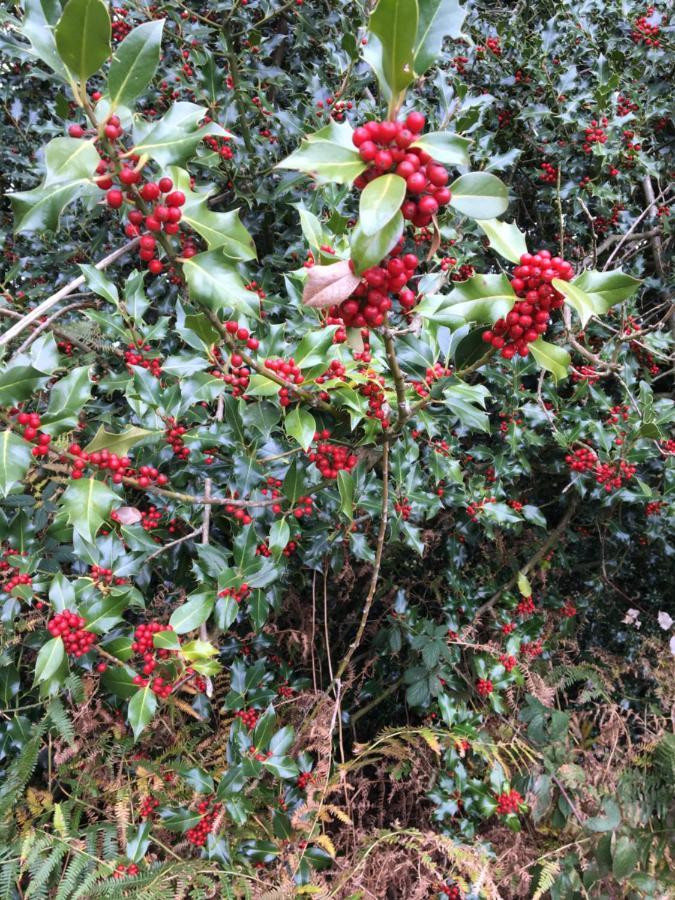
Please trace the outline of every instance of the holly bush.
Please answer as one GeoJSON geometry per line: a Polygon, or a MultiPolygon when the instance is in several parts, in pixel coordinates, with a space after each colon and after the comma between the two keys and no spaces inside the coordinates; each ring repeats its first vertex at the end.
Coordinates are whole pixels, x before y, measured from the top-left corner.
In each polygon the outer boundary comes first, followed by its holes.
{"type": "Polygon", "coordinates": [[[163,2],[109,6],[102,0],[23,0],[2,12],[2,213],[0,510],[2,630],[0,649],[0,896],[8,898],[406,897],[658,898],[670,895],[675,771],[673,577],[673,312],[668,290],[673,125],[669,104],[670,34],[666,7],[617,0],[496,5],[450,0],[163,2]]]}

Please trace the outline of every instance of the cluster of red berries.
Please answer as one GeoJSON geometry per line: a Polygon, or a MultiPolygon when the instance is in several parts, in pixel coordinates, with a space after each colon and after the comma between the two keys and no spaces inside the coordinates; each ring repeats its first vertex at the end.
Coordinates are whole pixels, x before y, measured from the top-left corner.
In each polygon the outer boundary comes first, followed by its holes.
{"type": "Polygon", "coordinates": [[[310,782],[312,777],[310,772],[302,772],[298,777],[296,783],[297,787],[301,790],[304,790],[309,782],[310,782]]]}
{"type": "Polygon", "coordinates": [[[186,426],[178,425],[173,417],[166,420],[165,437],[167,442],[171,447],[174,455],[180,459],[187,459],[190,454],[190,450],[185,446],[183,437],[187,431],[186,426]]]}
{"type": "Polygon", "coordinates": [[[202,817],[198,824],[186,832],[186,839],[195,846],[199,847],[203,847],[207,840],[208,836],[212,831],[216,820],[222,809],[222,804],[218,803],[211,805],[211,801],[207,799],[198,804],[197,811],[202,817]]]}
{"type": "Polygon", "coordinates": [[[532,659],[540,656],[543,652],[543,645],[541,640],[529,642],[522,642],[519,653],[523,656],[532,659]]]}
{"type": "Polygon", "coordinates": [[[451,275],[451,280],[454,282],[461,282],[466,280],[474,275],[475,271],[474,267],[468,264],[464,264],[459,267],[458,271],[451,275]]]}
{"type": "Polygon", "coordinates": [[[577,609],[570,600],[567,600],[561,609],[561,613],[565,618],[570,618],[574,617],[577,613],[577,609]]]}
{"type": "Polygon", "coordinates": [[[303,496],[298,498],[297,505],[293,511],[294,517],[298,519],[312,515],[313,511],[314,511],[313,500],[311,496],[303,496]]]}
{"type": "Polygon", "coordinates": [[[18,425],[23,426],[23,438],[27,441],[35,444],[31,451],[33,456],[38,457],[47,455],[50,449],[51,435],[39,432],[41,421],[41,416],[37,413],[33,413],[21,412],[15,408],[10,409],[10,415],[15,415],[18,425]]]}
{"type": "Polygon", "coordinates": [[[364,272],[361,281],[349,298],[330,309],[330,317],[340,321],[347,327],[375,327],[383,324],[386,315],[393,307],[392,297],[396,296],[404,312],[409,312],[416,304],[416,293],[405,286],[419,265],[418,257],[412,253],[401,254],[403,244],[402,240],[379,265],[372,267],[364,272]]]}
{"type": "Polygon", "coordinates": [[[114,871],[112,877],[115,879],[120,879],[126,877],[135,876],[139,874],[140,870],[138,866],[134,863],[127,865],[119,862],[114,871]]]}
{"type": "Polygon", "coordinates": [[[131,372],[131,367],[136,366],[144,368],[150,372],[155,378],[159,378],[162,373],[161,365],[162,361],[160,357],[147,357],[144,355],[152,350],[151,346],[140,340],[138,342],[129,344],[124,354],[125,364],[131,372]]]}
{"type": "MultiPolygon", "coordinates": [[[[264,363],[265,368],[275,373],[289,383],[293,385],[299,385],[303,383],[304,377],[300,369],[296,364],[292,357],[286,360],[284,359],[266,359],[264,363]]],[[[279,402],[282,407],[287,407],[293,401],[293,389],[288,387],[282,387],[279,392],[279,402]]]]}
{"type": "Polygon", "coordinates": [[[635,44],[644,43],[646,47],[660,48],[660,29],[659,25],[650,23],[647,19],[654,15],[654,7],[650,6],[647,11],[646,15],[639,16],[633,23],[633,29],[631,33],[631,38],[635,44]]]}
{"type": "Polygon", "coordinates": [[[432,220],[433,215],[450,201],[451,195],[447,186],[449,175],[446,168],[431,158],[430,154],[419,148],[411,146],[419,137],[425,123],[424,115],[414,110],[402,121],[371,121],[354,130],[352,139],[362,159],[369,164],[369,168],[355,179],[354,186],[361,191],[371,181],[393,170],[406,181],[406,195],[401,208],[402,215],[417,227],[426,227],[432,220]]]}
{"type": "Polygon", "coordinates": [[[236,717],[240,719],[245,727],[250,730],[254,729],[258,720],[258,713],[255,709],[251,708],[249,709],[243,709],[236,712],[236,717]]]}
{"type": "Polygon", "coordinates": [[[535,611],[535,603],[533,597],[529,596],[530,597],[521,597],[517,605],[516,610],[517,614],[522,617],[530,617],[535,611]]]}
{"type": "Polygon", "coordinates": [[[93,581],[100,585],[101,584],[109,586],[114,584],[119,586],[127,583],[127,579],[122,577],[115,577],[112,569],[93,564],[89,570],[89,574],[93,581]]]}
{"type": "Polygon", "coordinates": [[[500,663],[503,665],[507,673],[510,673],[517,664],[517,660],[513,655],[502,654],[499,658],[500,663]]]}
{"type": "Polygon", "coordinates": [[[527,357],[529,350],[528,345],[545,333],[548,327],[551,310],[561,307],[565,298],[550,285],[554,279],[569,281],[574,273],[571,264],[558,257],[552,257],[548,250],[540,250],[534,255],[527,253],[521,256],[520,265],[514,268],[510,283],[516,295],[522,299],[516,302],[507,316],[496,321],[492,329],[483,332],[483,340],[499,350],[503,358],[510,359],[517,354],[527,357]]]}
{"type": "Polygon", "coordinates": [[[515,790],[510,790],[500,794],[497,798],[497,813],[500,815],[505,815],[518,813],[523,800],[522,796],[515,790]]]}
{"type": "Polygon", "coordinates": [[[232,597],[237,604],[239,604],[252,592],[247,582],[243,582],[239,588],[225,588],[218,593],[218,597],[232,597]]]}
{"type": "Polygon", "coordinates": [[[580,447],[571,454],[566,455],[565,459],[569,467],[572,471],[579,472],[593,471],[597,465],[598,457],[592,449],[584,447],[580,447]]]}
{"type": "Polygon", "coordinates": [[[608,125],[608,119],[604,116],[601,120],[602,127],[600,127],[597,120],[592,120],[589,127],[584,130],[584,141],[582,147],[583,152],[587,154],[592,152],[592,143],[605,144],[607,140],[607,135],[603,129],[608,125]]]}
{"type": "Polygon", "coordinates": [[[557,183],[557,171],[556,167],[545,161],[541,163],[540,167],[542,171],[539,177],[540,181],[546,184],[553,185],[557,183]]]}
{"type": "Polygon", "coordinates": [[[210,148],[213,152],[218,154],[223,159],[228,160],[232,159],[234,154],[232,148],[229,146],[230,136],[222,136],[208,135],[204,137],[204,144],[210,148]]]}
{"type": "Polygon", "coordinates": [[[412,508],[407,498],[402,498],[401,500],[394,503],[394,508],[396,513],[401,516],[404,521],[408,521],[412,511],[412,508]]]}
{"type": "MultiPolygon", "coordinates": [[[[282,551],[282,555],[289,557],[297,550],[298,542],[300,535],[296,535],[296,540],[290,540],[282,551]]],[[[271,551],[266,543],[261,543],[256,550],[256,554],[265,558],[269,558],[272,554],[271,551]]]]}
{"type": "Polygon", "coordinates": [[[357,456],[347,447],[329,442],[330,432],[326,429],[315,433],[314,440],[317,446],[307,454],[310,461],[314,463],[322,476],[327,479],[337,479],[339,471],[345,471],[350,472],[358,462],[357,456]]]}
{"type": "Polygon", "coordinates": [[[250,335],[250,332],[244,327],[239,326],[237,322],[233,321],[229,321],[225,323],[225,327],[228,334],[234,339],[245,344],[248,349],[254,351],[259,348],[259,343],[258,339],[250,335]]]}
{"type": "Polygon", "coordinates": [[[154,635],[166,631],[174,631],[171,625],[165,625],[155,621],[152,622],[140,624],[135,630],[134,635],[134,641],[131,646],[132,651],[140,654],[145,657],[149,653],[152,659],[144,660],[148,663],[154,663],[147,671],[143,670],[145,674],[150,674],[154,669],[156,665],[153,653],[157,652],[160,658],[165,659],[169,657],[170,653],[169,649],[160,649],[155,652],[154,641],[154,635]]]}
{"type": "Polygon", "coordinates": [[[485,697],[489,695],[493,692],[494,688],[491,680],[487,679],[478,679],[476,683],[476,689],[479,695],[485,697]]]}
{"type": "Polygon", "coordinates": [[[488,496],[480,500],[469,504],[466,509],[467,514],[472,521],[477,521],[478,515],[482,510],[486,504],[497,503],[497,498],[493,496],[488,496]]]}
{"type": "Polygon", "coordinates": [[[639,104],[622,94],[619,94],[616,101],[617,105],[617,116],[622,117],[634,112],[639,111],[639,104]]]}
{"type": "Polygon", "coordinates": [[[153,797],[147,796],[140,805],[139,814],[141,818],[151,818],[159,805],[159,801],[153,797]]]}
{"type": "MultiPolygon", "coordinates": [[[[2,585],[2,591],[9,594],[16,587],[23,585],[32,586],[32,576],[27,573],[20,573],[18,567],[12,565],[4,559],[0,559],[0,573],[6,579],[2,585]]],[[[2,556],[6,557],[10,557],[27,554],[21,553],[11,548],[7,548],[2,551],[2,556]]]]}
{"type": "Polygon", "coordinates": [[[136,480],[141,488],[145,488],[155,484],[161,487],[167,484],[169,480],[167,476],[161,473],[153,466],[142,466],[137,470],[131,466],[131,460],[125,456],[120,457],[106,449],[99,451],[86,452],[77,444],[71,444],[68,448],[68,453],[76,458],[73,462],[73,469],[70,477],[76,480],[82,478],[87,465],[91,465],[102,471],[108,470],[113,473],[112,478],[113,483],[120,484],[125,477],[136,480]]]}
{"type": "Polygon", "coordinates": [[[112,7],[112,19],[111,26],[113,42],[118,43],[122,41],[129,33],[132,29],[132,24],[125,20],[129,13],[129,10],[123,7],[112,7]]]}
{"type": "Polygon", "coordinates": [[[647,503],[645,507],[645,511],[646,515],[650,517],[659,516],[661,512],[665,505],[664,501],[652,501],[647,503]]]}
{"type": "Polygon", "coordinates": [[[368,406],[367,417],[379,420],[383,429],[387,429],[390,425],[390,421],[388,417],[386,399],[383,388],[384,382],[384,378],[369,370],[368,373],[370,379],[367,383],[359,385],[358,389],[360,394],[368,398],[368,406]]]}
{"type": "Polygon", "coordinates": [[[571,454],[566,455],[565,459],[570,469],[575,472],[592,472],[595,476],[597,483],[604,486],[607,493],[620,489],[625,481],[629,481],[636,473],[637,467],[623,460],[613,463],[609,462],[601,463],[593,449],[582,447],[577,449],[571,454]]]}
{"type": "Polygon", "coordinates": [[[412,382],[413,386],[420,397],[428,397],[430,392],[429,389],[433,383],[441,378],[446,377],[452,374],[452,368],[444,367],[439,361],[432,366],[426,369],[424,383],[420,382],[412,382]]]}
{"type": "Polygon", "coordinates": [[[150,506],[148,510],[141,510],[141,527],[148,532],[156,529],[160,526],[163,513],[154,506],[150,506]]]}
{"type": "Polygon", "coordinates": [[[438,888],[438,893],[445,895],[449,900],[461,900],[461,891],[457,885],[453,885],[441,884],[438,888]]]}
{"type": "Polygon", "coordinates": [[[89,652],[95,641],[96,635],[92,632],[85,630],[85,619],[74,612],[69,610],[64,610],[53,617],[49,622],[47,627],[52,637],[61,637],[67,654],[74,656],[78,658],[89,652]]]}

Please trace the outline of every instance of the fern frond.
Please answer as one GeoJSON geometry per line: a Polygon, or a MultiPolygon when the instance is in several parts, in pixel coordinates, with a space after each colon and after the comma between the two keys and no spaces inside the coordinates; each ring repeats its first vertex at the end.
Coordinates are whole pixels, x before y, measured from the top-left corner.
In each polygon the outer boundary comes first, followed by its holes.
{"type": "Polygon", "coordinates": [[[548,861],[542,865],[536,888],[532,896],[532,900],[539,900],[553,885],[561,867],[559,861],[548,861]]]}

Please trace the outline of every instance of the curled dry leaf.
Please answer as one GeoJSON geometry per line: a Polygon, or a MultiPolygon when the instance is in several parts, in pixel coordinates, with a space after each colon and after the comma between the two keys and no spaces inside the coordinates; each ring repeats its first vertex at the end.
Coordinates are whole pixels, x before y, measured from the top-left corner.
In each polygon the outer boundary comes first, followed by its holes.
{"type": "Polygon", "coordinates": [[[327,266],[314,266],[308,270],[308,274],[303,293],[303,303],[307,306],[314,308],[325,308],[341,303],[349,297],[360,283],[360,277],[353,272],[349,260],[344,260],[327,266]]]}
{"type": "Polygon", "coordinates": [[[115,518],[121,525],[132,525],[141,521],[142,516],[138,509],[128,506],[123,506],[116,510],[115,518]]]}

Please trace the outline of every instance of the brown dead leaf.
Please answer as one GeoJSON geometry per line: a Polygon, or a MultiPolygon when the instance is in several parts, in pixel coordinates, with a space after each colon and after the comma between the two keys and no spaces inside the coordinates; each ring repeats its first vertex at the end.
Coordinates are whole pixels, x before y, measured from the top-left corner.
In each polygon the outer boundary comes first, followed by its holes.
{"type": "Polygon", "coordinates": [[[360,282],[360,278],[352,271],[349,259],[326,266],[314,266],[309,269],[303,293],[303,303],[307,306],[314,308],[325,308],[341,303],[351,295],[360,282]]]}

